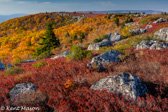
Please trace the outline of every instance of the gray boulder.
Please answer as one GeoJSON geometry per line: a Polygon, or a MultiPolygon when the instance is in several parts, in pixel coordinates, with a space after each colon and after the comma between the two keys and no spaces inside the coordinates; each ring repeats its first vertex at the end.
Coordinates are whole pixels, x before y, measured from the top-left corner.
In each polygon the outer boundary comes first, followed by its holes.
{"type": "Polygon", "coordinates": [[[103,66],[111,63],[120,61],[119,55],[121,55],[119,52],[112,50],[109,51],[104,53],[98,56],[94,57],[93,57],[91,62],[87,64],[88,68],[90,66],[95,66],[95,65],[100,67],[104,67],[103,66]]]}
{"type": "Polygon", "coordinates": [[[17,97],[21,92],[23,94],[31,90],[35,91],[39,88],[37,86],[31,83],[19,83],[21,84],[17,84],[10,92],[10,96],[13,98],[17,97]]]}
{"type": "Polygon", "coordinates": [[[6,67],[10,68],[14,66],[13,65],[10,64],[6,67]]]}
{"type": "Polygon", "coordinates": [[[156,50],[164,49],[168,48],[168,43],[161,42],[159,41],[155,41],[151,40],[150,42],[143,41],[139,44],[136,46],[137,51],[139,49],[143,49],[147,48],[152,49],[158,49],[156,50]]]}
{"type": "Polygon", "coordinates": [[[136,29],[130,30],[130,32],[136,35],[143,34],[141,33],[146,33],[148,31],[145,29],[140,28],[142,29],[136,29]]]}
{"type": "Polygon", "coordinates": [[[48,96],[44,94],[43,94],[39,91],[37,86],[31,83],[19,83],[21,84],[17,84],[10,92],[10,102],[12,106],[22,106],[20,105],[34,106],[38,104],[39,105],[46,105],[48,101],[48,96]]]}
{"type": "Polygon", "coordinates": [[[154,26],[152,25],[148,25],[147,24],[146,29],[151,28],[154,26]]]}
{"type": "Polygon", "coordinates": [[[27,60],[22,63],[29,63],[37,61],[35,60],[27,60]]]}
{"type": "Polygon", "coordinates": [[[160,39],[164,41],[168,41],[168,26],[167,28],[163,28],[153,34],[156,36],[154,37],[160,39]]]}
{"type": "Polygon", "coordinates": [[[50,59],[54,59],[52,60],[59,58],[63,58],[67,56],[69,54],[71,54],[71,51],[65,51],[65,52],[59,55],[52,58],[50,59]]]}
{"type": "Polygon", "coordinates": [[[115,93],[113,92],[117,92],[118,95],[125,95],[129,97],[134,99],[135,101],[137,98],[137,96],[144,97],[145,97],[145,93],[149,92],[148,91],[147,86],[146,88],[146,84],[145,86],[138,77],[132,74],[125,73],[121,73],[117,75],[111,75],[107,77],[100,80],[91,86],[90,89],[97,90],[102,90],[106,89],[110,92],[115,93]]]}
{"type": "Polygon", "coordinates": [[[120,34],[116,33],[110,33],[108,34],[107,35],[107,39],[112,42],[116,42],[122,40],[122,38],[120,34]]]}
{"type": "Polygon", "coordinates": [[[104,40],[98,43],[92,43],[88,46],[88,50],[99,50],[101,48],[99,47],[111,46],[112,45],[111,42],[105,39],[104,40]]]}
{"type": "Polygon", "coordinates": [[[157,23],[166,22],[168,20],[161,18],[159,18],[159,19],[153,22],[153,23],[157,23]]]}
{"type": "Polygon", "coordinates": [[[120,41],[122,38],[120,34],[116,33],[110,33],[106,35],[107,37],[107,39],[105,39],[100,42],[96,43],[92,43],[88,46],[88,50],[98,50],[101,48],[99,47],[111,46],[112,44],[112,43],[120,41]]]}
{"type": "Polygon", "coordinates": [[[5,66],[0,60],[0,70],[3,70],[1,71],[5,70],[5,66]]]}
{"type": "Polygon", "coordinates": [[[136,22],[131,22],[129,23],[125,23],[125,26],[131,26],[138,25],[138,23],[136,22]]]}

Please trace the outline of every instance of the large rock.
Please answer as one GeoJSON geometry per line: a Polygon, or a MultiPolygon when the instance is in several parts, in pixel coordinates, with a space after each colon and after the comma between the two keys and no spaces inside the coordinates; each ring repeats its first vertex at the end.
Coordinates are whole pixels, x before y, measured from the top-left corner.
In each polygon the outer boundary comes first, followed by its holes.
{"type": "Polygon", "coordinates": [[[125,73],[121,73],[117,75],[111,75],[107,77],[100,80],[90,87],[90,89],[97,90],[102,90],[106,89],[111,92],[114,93],[112,92],[117,92],[118,95],[124,95],[129,96],[129,97],[134,99],[135,101],[137,98],[137,96],[143,97],[146,95],[144,94],[148,92],[147,86],[146,88],[146,84],[145,86],[138,77],[132,74],[125,73]]]}
{"type": "Polygon", "coordinates": [[[116,33],[110,33],[106,35],[107,37],[107,39],[105,39],[100,42],[96,43],[92,43],[88,46],[88,50],[99,50],[101,47],[110,46],[112,45],[112,43],[120,41],[122,38],[120,34],[116,33]]]}
{"type": "Polygon", "coordinates": [[[148,25],[147,24],[146,29],[151,28],[154,26],[152,25],[148,25]]]}
{"type": "Polygon", "coordinates": [[[98,56],[94,57],[93,57],[91,62],[87,64],[88,68],[90,66],[96,66],[94,65],[101,67],[104,65],[110,64],[111,63],[120,61],[119,55],[121,55],[119,52],[112,50],[109,51],[104,53],[98,56]]]}
{"type": "Polygon", "coordinates": [[[156,36],[154,37],[165,41],[168,41],[168,26],[167,28],[163,28],[153,34],[156,36]]]}
{"type": "Polygon", "coordinates": [[[51,59],[63,58],[67,56],[69,54],[71,54],[71,51],[65,51],[65,52],[59,55],[52,58],[51,59]]]}
{"type": "Polygon", "coordinates": [[[148,31],[145,29],[140,28],[142,29],[136,29],[130,30],[130,32],[136,35],[143,34],[141,33],[146,33],[148,31]]]}
{"type": "Polygon", "coordinates": [[[22,63],[29,63],[37,61],[35,60],[27,60],[22,63]]]}
{"type": "Polygon", "coordinates": [[[31,90],[35,91],[39,88],[37,86],[31,83],[19,83],[21,84],[17,84],[10,92],[10,96],[13,98],[17,97],[20,93],[24,93],[23,94],[31,90]]]}
{"type": "Polygon", "coordinates": [[[3,70],[5,69],[5,65],[0,61],[0,70],[4,71],[3,70]]]}
{"type": "Polygon", "coordinates": [[[14,67],[13,65],[9,64],[7,67],[9,68],[14,67]]]}
{"type": "Polygon", "coordinates": [[[104,40],[98,43],[92,43],[88,46],[88,50],[99,50],[101,48],[99,47],[111,46],[112,45],[111,42],[105,39],[104,40]]]}
{"type": "Polygon", "coordinates": [[[18,106],[22,105],[33,106],[38,105],[36,104],[42,105],[46,104],[48,99],[46,95],[43,94],[39,91],[37,86],[31,83],[19,83],[21,84],[17,84],[10,92],[10,101],[12,106],[18,106]]]}
{"type": "Polygon", "coordinates": [[[116,33],[110,33],[108,34],[107,35],[107,39],[112,42],[116,42],[122,40],[122,38],[120,34],[116,33]]]}
{"type": "Polygon", "coordinates": [[[143,49],[147,48],[152,49],[158,49],[156,50],[164,49],[168,48],[168,43],[161,42],[159,41],[155,41],[151,40],[150,42],[143,41],[139,44],[136,46],[137,51],[139,49],[143,49]]]}
{"type": "Polygon", "coordinates": [[[159,19],[153,22],[153,23],[157,23],[166,22],[168,20],[161,18],[159,18],[159,19]]]}
{"type": "Polygon", "coordinates": [[[129,23],[125,23],[125,26],[131,26],[138,25],[138,23],[136,22],[131,22],[129,23]]]}

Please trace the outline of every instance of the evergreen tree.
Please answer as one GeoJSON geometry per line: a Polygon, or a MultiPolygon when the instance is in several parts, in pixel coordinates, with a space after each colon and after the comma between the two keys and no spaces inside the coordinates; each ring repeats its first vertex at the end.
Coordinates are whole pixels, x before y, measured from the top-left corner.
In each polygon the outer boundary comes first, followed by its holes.
{"type": "Polygon", "coordinates": [[[119,24],[119,19],[117,18],[116,17],[115,21],[114,21],[118,28],[119,24]]]}
{"type": "Polygon", "coordinates": [[[47,26],[46,33],[45,31],[44,37],[40,37],[42,40],[42,42],[38,44],[41,45],[43,46],[39,48],[38,48],[34,54],[35,57],[40,55],[44,53],[50,53],[52,49],[53,49],[59,46],[60,44],[59,40],[55,35],[53,30],[54,30],[51,23],[48,23],[47,26]]]}

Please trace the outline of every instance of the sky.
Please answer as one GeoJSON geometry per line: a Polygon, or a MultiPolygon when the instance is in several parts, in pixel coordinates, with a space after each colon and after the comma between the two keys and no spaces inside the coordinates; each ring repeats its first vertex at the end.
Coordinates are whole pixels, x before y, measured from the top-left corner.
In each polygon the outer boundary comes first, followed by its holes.
{"type": "Polygon", "coordinates": [[[168,0],[0,0],[0,15],[19,14],[32,14],[44,12],[52,12],[67,11],[71,12],[76,11],[98,11],[117,10],[148,10],[167,11],[168,13],[168,6],[167,8],[168,2],[168,0]]]}

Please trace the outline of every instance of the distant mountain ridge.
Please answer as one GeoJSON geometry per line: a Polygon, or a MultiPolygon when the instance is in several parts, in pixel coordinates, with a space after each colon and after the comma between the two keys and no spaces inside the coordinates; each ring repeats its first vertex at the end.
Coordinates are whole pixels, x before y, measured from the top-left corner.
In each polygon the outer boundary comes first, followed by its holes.
{"type": "Polygon", "coordinates": [[[14,14],[10,15],[0,15],[0,23],[1,23],[8,20],[19,17],[25,16],[27,14],[14,14]]]}
{"type": "Polygon", "coordinates": [[[129,13],[129,12],[133,13],[140,12],[140,13],[145,12],[147,14],[158,14],[164,11],[149,10],[109,10],[107,11],[80,11],[78,12],[83,12],[87,13],[85,12],[99,13],[129,13]]]}

